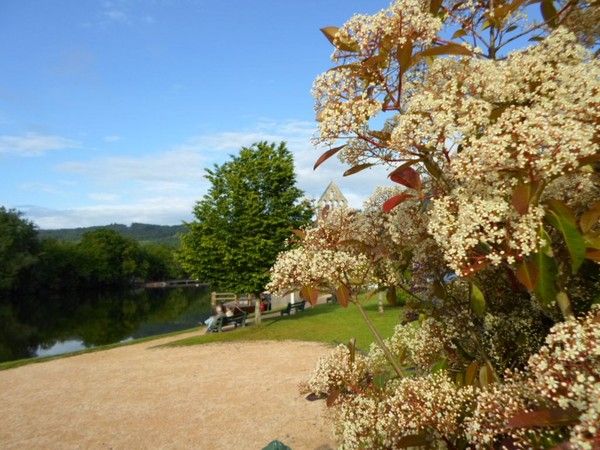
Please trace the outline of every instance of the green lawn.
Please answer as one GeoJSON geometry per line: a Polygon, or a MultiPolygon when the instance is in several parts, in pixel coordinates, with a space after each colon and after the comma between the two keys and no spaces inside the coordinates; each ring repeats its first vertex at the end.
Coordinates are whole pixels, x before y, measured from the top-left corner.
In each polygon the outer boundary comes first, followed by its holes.
{"type": "MultiPolygon", "coordinates": [[[[278,316],[268,319],[263,319],[263,323],[259,326],[253,326],[250,318],[250,326],[233,330],[228,330],[222,333],[213,333],[172,342],[167,346],[178,345],[194,345],[215,342],[261,340],[297,340],[322,342],[331,344],[348,342],[352,337],[356,338],[357,344],[360,348],[367,350],[373,338],[356,307],[351,305],[347,308],[343,308],[338,305],[324,304],[292,315],[283,317],[278,316]]],[[[0,370],[4,370],[34,363],[38,363],[93,352],[105,350],[125,345],[130,345],[188,332],[194,330],[183,330],[175,332],[143,338],[123,343],[118,343],[96,347],[68,354],[37,358],[32,358],[0,363],[0,370]]],[[[365,308],[376,327],[385,338],[391,336],[394,326],[399,322],[399,318],[402,308],[392,308],[386,306],[383,314],[378,313],[376,301],[365,302],[365,308]]]]}
{"type": "MultiPolygon", "coordinates": [[[[289,316],[267,319],[259,326],[251,326],[223,332],[192,337],[170,343],[166,346],[192,345],[219,342],[259,340],[291,340],[314,341],[334,344],[347,342],[354,337],[359,348],[367,350],[373,338],[357,308],[351,304],[348,308],[343,308],[338,305],[324,304],[289,316]]],[[[402,308],[396,308],[386,307],[384,313],[380,314],[377,310],[377,305],[375,301],[366,302],[365,308],[376,327],[384,337],[389,337],[393,332],[394,326],[399,322],[399,318],[402,308]]]]}

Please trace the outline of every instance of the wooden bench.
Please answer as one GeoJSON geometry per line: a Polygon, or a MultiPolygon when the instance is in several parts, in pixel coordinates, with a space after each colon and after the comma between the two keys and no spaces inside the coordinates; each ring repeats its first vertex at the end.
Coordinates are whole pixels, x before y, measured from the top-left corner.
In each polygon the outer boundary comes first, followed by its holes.
{"type": "Polygon", "coordinates": [[[207,328],[206,333],[215,332],[223,332],[222,327],[228,325],[233,324],[237,329],[237,326],[245,327],[247,317],[247,313],[244,312],[230,317],[224,316],[219,317],[207,328]]]}
{"type": "Polygon", "coordinates": [[[305,300],[301,301],[302,302],[288,303],[288,304],[286,309],[281,311],[281,316],[288,315],[294,310],[295,311],[300,311],[304,310],[306,302],[305,300]]]}

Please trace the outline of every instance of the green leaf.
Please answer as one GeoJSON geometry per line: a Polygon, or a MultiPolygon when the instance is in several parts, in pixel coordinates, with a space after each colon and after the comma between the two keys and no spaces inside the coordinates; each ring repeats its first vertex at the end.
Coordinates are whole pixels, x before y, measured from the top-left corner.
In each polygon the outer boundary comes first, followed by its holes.
{"type": "Polygon", "coordinates": [[[557,266],[555,260],[549,253],[551,253],[550,240],[546,232],[542,229],[541,236],[543,243],[538,252],[532,256],[532,260],[534,261],[537,268],[538,276],[535,291],[538,296],[546,305],[550,305],[555,301],[557,292],[555,281],[557,273],[557,266]]]}
{"type": "Polygon", "coordinates": [[[486,308],[486,303],[485,298],[483,293],[475,283],[471,283],[471,307],[474,313],[479,317],[484,317],[486,308]]]}
{"type": "Polygon", "coordinates": [[[345,144],[328,150],[323,153],[314,164],[313,170],[315,170],[325,161],[338,152],[344,147],[347,145],[345,144]]]}
{"type": "Polygon", "coordinates": [[[556,297],[556,301],[562,313],[565,318],[573,316],[573,312],[570,300],[566,292],[563,291],[558,293],[556,297]]]}
{"type": "Polygon", "coordinates": [[[548,202],[548,210],[546,216],[547,220],[562,234],[571,258],[572,273],[575,274],[579,269],[585,257],[585,243],[583,237],[577,227],[574,214],[566,204],[558,200],[553,199],[548,202]]]}
{"type": "Polygon", "coordinates": [[[437,361],[431,368],[431,372],[434,373],[438,372],[442,370],[446,370],[448,367],[448,362],[446,358],[437,361]]]}
{"type": "Polygon", "coordinates": [[[354,166],[347,170],[343,173],[343,176],[349,176],[353,174],[357,173],[370,167],[374,165],[373,163],[366,163],[362,164],[359,164],[354,166]]]}
{"type": "Polygon", "coordinates": [[[493,374],[488,364],[485,364],[479,368],[479,382],[481,387],[484,387],[493,382],[493,374]]]}

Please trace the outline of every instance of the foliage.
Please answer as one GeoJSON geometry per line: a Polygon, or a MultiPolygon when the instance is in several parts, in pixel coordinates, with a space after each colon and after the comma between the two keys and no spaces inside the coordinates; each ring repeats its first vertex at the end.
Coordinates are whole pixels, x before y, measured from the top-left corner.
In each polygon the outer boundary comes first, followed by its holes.
{"type": "Polygon", "coordinates": [[[195,221],[187,224],[188,232],[183,235],[180,259],[182,266],[197,279],[211,284],[215,289],[255,293],[262,292],[268,279],[268,270],[283,247],[292,230],[306,224],[313,213],[308,203],[300,200],[302,193],[296,186],[292,155],[283,142],[278,145],[260,142],[248,147],[242,148],[239,154],[220,166],[206,170],[206,177],[211,184],[209,191],[194,207],[195,221]]]}
{"type": "MultiPolygon", "coordinates": [[[[598,416],[600,319],[592,304],[600,298],[600,165],[600,27],[600,4],[594,2],[533,1],[468,2],[416,0],[398,0],[373,16],[356,15],[340,28],[328,27],[321,30],[334,45],[334,67],[316,79],[313,90],[319,127],[316,143],[333,146],[318,159],[316,167],[335,154],[351,166],[346,175],[380,164],[391,167],[390,178],[397,187],[377,191],[362,212],[340,211],[341,219],[327,220],[299,233],[299,247],[281,255],[272,271],[272,289],[331,284],[361,311],[358,291],[393,284],[409,291],[410,323],[400,325],[391,339],[377,338],[377,330],[367,321],[378,345],[370,351],[367,374],[321,393],[336,399],[328,401],[343,448],[393,448],[413,446],[544,448],[560,444],[565,448],[593,448],[600,444],[600,429],[591,424],[598,416]],[[325,270],[318,265],[327,252],[334,252],[325,270]],[[570,369],[578,374],[576,382],[564,378],[570,369]]],[[[337,358],[325,370],[317,369],[316,376],[352,373],[353,358],[337,358]]]]}
{"type": "Polygon", "coordinates": [[[114,230],[123,236],[133,239],[144,244],[150,243],[155,244],[162,244],[175,247],[179,244],[179,235],[185,231],[184,225],[175,225],[169,226],[138,223],[133,223],[129,226],[121,224],[114,224],[103,226],[97,226],[67,229],[56,229],[48,230],[42,229],[37,232],[41,239],[54,239],[64,241],[76,242],[80,241],[85,233],[102,229],[114,230]]]}
{"type": "Polygon", "coordinates": [[[29,221],[22,218],[22,214],[15,210],[8,210],[0,206],[0,297],[5,293],[13,289],[18,282],[19,277],[36,262],[39,249],[39,244],[36,238],[36,230],[34,225],[29,221]]]}

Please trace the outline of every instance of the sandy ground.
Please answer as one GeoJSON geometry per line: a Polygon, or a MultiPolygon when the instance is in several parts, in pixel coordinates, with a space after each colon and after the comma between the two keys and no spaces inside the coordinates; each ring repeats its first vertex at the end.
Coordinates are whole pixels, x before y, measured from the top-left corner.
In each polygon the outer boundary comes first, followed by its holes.
{"type": "Polygon", "coordinates": [[[261,449],[274,439],[278,439],[295,450],[335,448],[335,444],[331,437],[330,424],[324,421],[324,402],[308,402],[298,392],[297,386],[313,368],[318,357],[328,352],[327,347],[316,343],[266,342],[225,343],[173,348],[153,348],[160,344],[196,334],[192,333],[108,350],[0,371],[0,449],[72,449],[76,448],[131,449],[261,449]]]}

